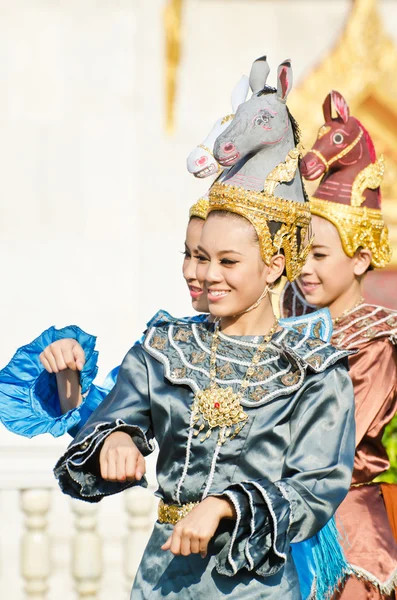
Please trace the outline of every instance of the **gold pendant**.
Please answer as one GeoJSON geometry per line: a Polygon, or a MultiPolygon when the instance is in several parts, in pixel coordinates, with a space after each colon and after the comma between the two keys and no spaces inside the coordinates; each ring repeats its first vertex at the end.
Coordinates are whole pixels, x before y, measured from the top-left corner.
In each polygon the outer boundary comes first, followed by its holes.
{"type": "Polygon", "coordinates": [[[249,416],[245,413],[240,404],[241,394],[235,393],[231,387],[224,388],[214,384],[211,387],[196,393],[193,408],[193,427],[197,426],[195,433],[196,437],[207,428],[205,435],[201,438],[201,442],[205,441],[211,434],[214,429],[219,428],[218,439],[218,444],[222,445],[229,436],[231,440],[240,432],[249,416]]]}

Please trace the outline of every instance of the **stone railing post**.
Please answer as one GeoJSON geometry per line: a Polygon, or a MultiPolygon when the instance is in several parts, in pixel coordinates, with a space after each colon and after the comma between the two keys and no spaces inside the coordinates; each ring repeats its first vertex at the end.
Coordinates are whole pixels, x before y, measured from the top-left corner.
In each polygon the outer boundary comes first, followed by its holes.
{"type": "Polygon", "coordinates": [[[73,513],[75,517],[75,524],[76,532],[72,542],[72,574],[74,581],[78,599],[81,600],[97,600],[103,566],[102,553],[102,541],[97,529],[98,506],[77,500],[72,500],[71,503],[73,513]]]}
{"type": "Polygon", "coordinates": [[[47,528],[47,518],[51,502],[51,491],[44,489],[20,490],[20,502],[21,508],[25,516],[25,528],[21,542],[21,573],[25,583],[24,587],[27,600],[44,600],[47,598],[48,586],[48,579],[51,567],[50,560],[50,543],[47,528]]]}
{"type": "Polygon", "coordinates": [[[151,532],[154,520],[153,512],[155,504],[155,500],[153,496],[153,492],[143,488],[137,487],[124,493],[127,516],[127,534],[124,541],[124,546],[125,550],[124,557],[124,568],[126,584],[126,590],[130,591],[144,550],[151,532]]]}

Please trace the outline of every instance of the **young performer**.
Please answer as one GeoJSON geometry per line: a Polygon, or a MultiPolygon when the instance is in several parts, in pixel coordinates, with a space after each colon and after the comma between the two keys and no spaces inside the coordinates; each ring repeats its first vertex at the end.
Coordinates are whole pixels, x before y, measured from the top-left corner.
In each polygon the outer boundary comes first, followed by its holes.
{"type": "Polygon", "coordinates": [[[263,58],[254,63],[250,78],[253,97],[239,108],[232,125],[216,140],[215,157],[231,170],[211,187],[209,216],[202,230],[197,277],[208,298],[210,311],[216,322],[186,323],[158,320],[148,331],[142,345],[134,345],[123,361],[114,389],[93,415],[56,466],[55,473],[65,493],[93,502],[134,485],[144,485],[145,456],[152,451],[154,438],[159,445],[158,475],[159,514],[132,590],[132,599],[163,598],[299,599],[301,595],[289,544],[310,538],[327,523],[349,489],[354,450],[354,408],[351,382],[343,362],[348,353],[318,339],[310,319],[301,333],[278,326],[267,291],[285,270],[290,281],[298,276],[308,253],[306,235],[311,218],[299,173],[298,131],[285,103],[293,79],[288,61],[279,66],[277,90],[266,86],[268,66],[263,58]]]}
{"type": "Polygon", "coordinates": [[[385,428],[397,411],[397,312],[365,303],[363,298],[363,281],[369,269],[386,267],[391,255],[388,233],[380,209],[380,185],[383,174],[383,158],[377,160],[371,138],[360,122],[349,114],[347,103],[339,93],[333,92],[327,96],[324,105],[325,124],[320,128],[317,141],[302,162],[302,172],[308,180],[323,176],[320,184],[310,201],[314,239],[313,247],[298,281],[285,289],[282,301],[284,316],[308,314],[317,307],[329,307],[334,323],[332,342],[340,348],[350,349],[357,348],[359,352],[349,357],[350,375],[354,385],[356,409],[356,449],[352,488],[338,511],[336,521],[344,541],[344,549],[352,571],[341,596],[345,600],[394,599],[397,585],[397,548],[394,511],[397,501],[396,487],[373,482],[389,468],[389,460],[382,439],[385,428]],[[332,117],[332,107],[337,113],[332,117]]]}

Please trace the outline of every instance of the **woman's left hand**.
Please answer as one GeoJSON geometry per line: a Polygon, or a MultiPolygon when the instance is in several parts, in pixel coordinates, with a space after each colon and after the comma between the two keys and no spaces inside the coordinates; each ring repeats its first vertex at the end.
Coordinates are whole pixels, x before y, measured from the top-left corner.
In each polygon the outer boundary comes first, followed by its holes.
{"type": "Polygon", "coordinates": [[[173,532],[161,548],[163,550],[169,550],[175,555],[181,555],[186,556],[200,553],[203,558],[206,556],[208,544],[215,533],[221,519],[224,518],[232,519],[236,517],[233,505],[227,499],[218,497],[209,496],[201,502],[185,517],[178,522],[175,526],[173,532]]]}

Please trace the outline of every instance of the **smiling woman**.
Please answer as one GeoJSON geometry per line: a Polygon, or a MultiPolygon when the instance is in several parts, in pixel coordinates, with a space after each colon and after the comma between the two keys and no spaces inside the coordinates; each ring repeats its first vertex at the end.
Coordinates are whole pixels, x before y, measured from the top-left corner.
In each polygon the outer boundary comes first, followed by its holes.
{"type": "Polygon", "coordinates": [[[158,442],[159,454],[157,469],[159,507],[157,520],[137,574],[131,596],[132,600],[163,599],[296,600],[316,592],[318,600],[334,589],[344,572],[342,556],[333,554],[332,565],[316,571],[300,544],[292,556],[291,545],[311,538],[308,547],[312,553],[331,537],[333,552],[338,544],[328,523],[349,488],[353,462],[354,440],[353,395],[345,363],[348,352],[335,349],[320,337],[320,331],[330,329],[326,314],[301,322],[277,323],[267,292],[284,270],[291,281],[298,277],[309,249],[305,235],[311,219],[299,171],[298,129],[285,105],[293,77],[289,60],[279,66],[277,89],[266,87],[267,65],[264,56],[253,64],[250,81],[253,97],[240,105],[231,126],[238,137],[226,130],[216,144],[220,152],[232,142],[242,158],[211,187],[208,204],[209,215],[204,225],[191,213],[185,245],[184,273],[196,309],[207,296],[212,319],[174,319],[161,311],[150,324],[142,342],[131,347],[120,368],[114,388],[95,411],[54,468],[63,492],[91,503],[135,485],[145,485],[145,458],[158,442]],[[264,119],[265,110],[272,111],[273,119],[264,119]],[[302,594],[297,568],[302,576],[302,594]]]}
{"type": "MultiPolygon", "coordinates": [[[[215,317],[222,318],[222,330],[230,334],[246,335],[246,323],[250,322],[250,328],[252,328],[252,316],[247,314],[257,308],[255,315],[257,322],[256,333],[260,333],[264,325],[270,327],[274,320],[274,314],[268,293],[270,288],[284,271],[285,259],[281,254],[274,255],[269,261],[269,265],[265,264],[261,256],[258,235],[250,222],[235,213],[220,211],[210,212],[203,229],[199,249],[199,264],[197,270],[197,277],[206,293],[211,314],[215,317]]],[[[247,334],[255,334],[254,330],[247,334]]]]}
{"type": "Polygon", "coordinates": [[[343,312],[358,303],[362,303],[361,283],[371,263],[371,251],[367,248],[359,248],[352,259],[344,251],[338,231],[331,222],[314,214],[312,218],[314,238],[312,249],[302,271],[299,281],[299,286],[310,304],[320,307],[329,307],[332,316],[338,319],[343,312]]]}
{"type": "MultiPolygon", "coordinates": [[[[293,78],[288,60],[279,67],[277,90],[265,87],[268,67],[264,57],[253,64],[250,81],[253,97],[238,108],[232,127],[242,119],[249,124],[246,133],[233,141],[242,161],[215,183],[209,192],[209,215],[204,225],[192,218],[187,232],[184,274],[197,307],[205,296],[214,321],[189,322],[158,317],[147,332],[142,346],[133,346],[122,363],[115,388],[95,412],[54,469],[64,493],[93,502],[134,485],[144,485],[145,456],[152,451],[154,436],[159,446],[158,477],[159,515],[132,590],[133,599],[235,598],[296,600],[302,596],[290,544],[313,536],[328,522],[349,488],[354,440],[353,398],[343,359],[347,355],[311,335],[321,324],[320,316],[295,328],[279,326],[266,292],[285,270],[291,281],[298,276],[309,249],[305,237],[310,217],[298,168],[297,130],[284,104],[293,78]],[[268,108],[276,114],[270,122],[252,118],[268,108]],[[265,183],[264,189],[256,189],[254,171],[265,183]],[[261,143],[252,151],[252,126],[256,137],[261,143]],[[233,187],[232,182],[240,180],[240,188],[233,187]],[[320,431],[311,424],[321,423],[320,431]],[[245,148],[252,158],[244,157],[245,148]]],[[[343,571],[338,569],[334,581],[316,582],[319,590],[331,588],[343,571]]],[[[215,145],[222,150],[229,139],[227,129],[215,145]]],[[[301,561],[306,580],[309,566],[304,556],[301,561]]]]}

